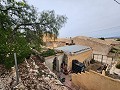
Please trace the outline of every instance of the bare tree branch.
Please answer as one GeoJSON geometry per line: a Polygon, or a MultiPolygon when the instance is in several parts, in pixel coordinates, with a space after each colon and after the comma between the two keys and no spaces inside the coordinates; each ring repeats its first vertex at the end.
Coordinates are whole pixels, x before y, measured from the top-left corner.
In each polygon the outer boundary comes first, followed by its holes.
{"type": "Polygon", "coordinates": [[[21,26],[32,26],[30,25],[41,24],[39,23],[23,23],[25,24],[20,24],[15,27],[12,34],[8,37],[11,39],[7,39],[11,42],[13,38],[11,37],[15,37],[14,36],[16,33],[18,29],[20,29],[21,26]]]}
{"type": "Polygon", "coordinates": [[[9,7],[5,9],[2,9],[0,8],[1,11],[7,11],[13,8],[14,7],[9,7]]]}

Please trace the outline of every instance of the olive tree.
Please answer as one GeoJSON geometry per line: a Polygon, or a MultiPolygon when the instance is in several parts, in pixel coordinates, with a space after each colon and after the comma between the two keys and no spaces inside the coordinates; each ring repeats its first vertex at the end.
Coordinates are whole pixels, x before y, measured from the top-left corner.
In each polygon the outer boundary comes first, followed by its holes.
{"type": "Polygon", "coordinates": [[[67,19],[67,17],[62,15],[56,15],[54,11],[43,11],[40,13],[39,14],[34,6],[32,6],[28,5],[26,1],[5,0],[0,0],[0,63],[4,64],[8,68],[14,65],[14,61],[13,54],[15,51],[17,54],[18,62],[22,62],[27,55],[31,53],[31,47],[35,47],[38,51],[39,50],[41,49],[42,41],[43,34],[48,33],[53,34],[57,37],[59,35],[59,31],[63,26],[65,23],[67,19]]]}

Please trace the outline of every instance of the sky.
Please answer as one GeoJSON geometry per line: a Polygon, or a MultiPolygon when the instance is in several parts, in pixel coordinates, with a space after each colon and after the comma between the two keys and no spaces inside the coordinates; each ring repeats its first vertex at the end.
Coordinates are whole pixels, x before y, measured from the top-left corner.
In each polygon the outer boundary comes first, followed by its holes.
{"type": "MultiPolygon", "coordinates": [[[[113,0],[26,0],[30,5],[34,5],[38,10],[40,12],[44,10],[54,10],[56,14],[62,15],[66,15],[68,18],[67,22],[63,28],[59,31],[59,37],[69,37],[82,36],[99,37],[109,37],[120,36],[120,4],[118,4],[113,0]]],[[[120,0],[118,0],[119,1],[120,3],[120,0]]]]}

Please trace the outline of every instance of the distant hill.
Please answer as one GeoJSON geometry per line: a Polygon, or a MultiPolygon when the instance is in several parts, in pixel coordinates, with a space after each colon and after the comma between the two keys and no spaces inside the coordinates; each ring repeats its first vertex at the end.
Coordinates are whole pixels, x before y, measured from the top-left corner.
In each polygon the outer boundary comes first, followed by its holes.
{"type": "Polygon", "coordinates": [[[120,36],[116,36],[114,37],[107,37],[104,39],[118,39],[119,38],[120,40],[120,36]]]}
{"type": "MultiPolygon", "coordinates": [[[[109,39],[102,40],[98,38],[89,37],[83,36],[77,36],[70,39],[71,38],[60,38],[60,41],[62,41],[66,42],[71,43],[71,40],[73,40],[73,44],[74,43],[78,45],[82,45],[91,47],[93,49],[93,53],[96,54],[100,54],[107,55],[111,49],[112,45],[115,44],[120,44],[120,42],[117,41],[112,38],[114,37],[109,37],[109,39]]],[[[116,39],[115,36],[114,38],[116,39]]]]}
{"type": "Polygon", "coordinates": [[[96,38],[81,36],[76,36],[78,37],[74,37],[73,40],[75,44],[77,44],[91,47],[93,49],[93,53],[98,54],[107,55],[111,49],[111,44],[116,43],[116,41],[114,40],[103,40],[96,38]]]}

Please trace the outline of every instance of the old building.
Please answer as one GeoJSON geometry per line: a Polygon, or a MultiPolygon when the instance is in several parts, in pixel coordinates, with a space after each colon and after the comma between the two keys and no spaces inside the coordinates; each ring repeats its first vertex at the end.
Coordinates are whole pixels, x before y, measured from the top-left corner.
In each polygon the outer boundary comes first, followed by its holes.
{"type": "Polygon", "coordinates": [[[57,47],[57,38],[56,40],[55,35],[47,33],[48,34],[44,34],[43,37],[43,41],[46,47],[49,48],[54,49],[52,48],[57,47]]]}
{"type": "Polygon", "coordinates": [[[66,42],[59,38],[56,38],[56,36],[52,34],[53,35],[51,35],[47,33],[48,34],[44,34],[43,37],[43,42],[44,42],[46,47],[52,49],[57,48],[55,47],[65,46],[66,44],[66,42]]]}
{"type": "Polygon", "coordinates": [[[78,45],[72,45],[68,46],[65,46],[56,48],[54,49],[60,52],[62,51],[64,54],[63,59],[62,57],[63,62],[65,60],[66,63],[69,68],[71,69],[72,65],[72,60],[77,60],[81,62],[83,62],[87,64],[89,63],[89,62],[92,58],[92,49],[90,47],[78,45]]]}

